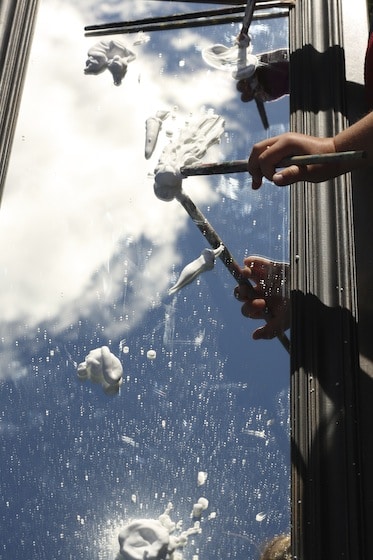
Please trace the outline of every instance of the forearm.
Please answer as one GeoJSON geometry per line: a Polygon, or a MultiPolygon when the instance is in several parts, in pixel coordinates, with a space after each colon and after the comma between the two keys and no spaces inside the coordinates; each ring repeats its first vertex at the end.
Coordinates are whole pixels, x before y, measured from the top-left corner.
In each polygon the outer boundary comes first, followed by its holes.
{"type": "Polygon", "coordinates": [[[353,167],[359,167],[373,164],[373,111],[354,124],[344,130],[335,136],[334,139],[335,150],[338,152],[354,150],[363,150],[366,154],[366,159],[355,163],[353,167]]]}

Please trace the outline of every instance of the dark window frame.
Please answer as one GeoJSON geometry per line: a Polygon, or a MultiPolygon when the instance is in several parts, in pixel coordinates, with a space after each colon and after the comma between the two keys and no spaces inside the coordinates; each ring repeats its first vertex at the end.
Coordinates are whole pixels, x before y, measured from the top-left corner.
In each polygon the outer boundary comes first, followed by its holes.
{"type": "MultiPolygon", "coordinates": [[[[369,557],[366,539],[367,507],[361,439],[364,435],[361,405],[361,386],[363,373],[360,368],[359,345],[359,307],[365,303],[358,299],[357,266],[356,260],[354,191],[360,179],[349,174],[318,185],[302,183],[291,188],[291,242],[292,340],[291,363],[292,481],[292,525],[294,557],[304,560],[325,559],[361,559],[369,557]]],[[[347,76],[351,63],[362,66],[367,37],[363,3],[354,2],[354,7],[364,15],[360,28],[353,33],[347,14],[349,9],[345,0],[298,0],[290,16],[291,68],[291,127],[293,131],[320,136],[334,136],[358,116],[357,107],[363,107],[361,82],[349,82],[347,76]],[[351,38],[360,44],[360,60],[351,60],[351,38]]]]}
{"type": "Polygon", "coordinates": [[[0,9],[0,200],[3,191],[12,145],[16,123],[20,105],[22,92],[27,66],[38,6],[38,0],[1,0],[0,9]]]}

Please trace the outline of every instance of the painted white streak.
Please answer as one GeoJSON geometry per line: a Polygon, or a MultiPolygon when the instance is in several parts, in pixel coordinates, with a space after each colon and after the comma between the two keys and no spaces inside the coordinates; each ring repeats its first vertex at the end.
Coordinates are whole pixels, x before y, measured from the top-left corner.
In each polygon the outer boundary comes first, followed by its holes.
{"type": "Polygon", "coordinates": [[[216,249],[204,249],[199,257],[187,265],[182,271],[176,284],[169,289],[169,295],[173,294],[193,281],[200,274],[206,271],[214,269],[216,259],[222,252],[225,246],[221,245],[216,249]]]}
{"type": "Polygon", "coordinates": [[[168,111],[157,111],[155,116],[149,117],[146,121],[145,155],[145,159],[150,159],[155,149],[157,142],[159,133],[161,129],[163,121],[169,116],[170,112],[168,111]]]}

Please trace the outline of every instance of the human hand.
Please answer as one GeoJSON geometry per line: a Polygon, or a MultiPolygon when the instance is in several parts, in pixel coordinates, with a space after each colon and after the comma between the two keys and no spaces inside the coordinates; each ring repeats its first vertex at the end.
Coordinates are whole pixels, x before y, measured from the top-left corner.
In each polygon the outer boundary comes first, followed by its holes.
{"type": "Polygon", "coordinates": [[[248,170],[252,177],[252,187],[254,190],[259,189],[262,184],[263,177],[274,182],[278,186],[283,186],[292,184],[298,181],[308,181],[316,183],[335,177],[349,170],[345,164],[337,163],[315,164],[302,166],[292,165],[277,171],[279,162],[285,158],[296,155],[331,153],[335,153],[336,150],[333,138],[319,138],[302,134],[294,133],[286,133],[279,136],[273,137],[255,144],[249,157],[248,164],[248,170]]]}
{"type": "Polygon", "coordinates": [[[271,339],[284,333],[290,326],[290,311],[288,290],[286,284],[289,267],[288,263],[278,263],[262,257],[250,256],[244,259],[245,267],[241,269],[241,275],[254,283],[253,288],[257,296],[253,298],[253,291],[247,284],[240,284],[235,288],[234,293],[235,298],[243,303],[241,310],[244,316],[254,319],[264,319],[266,324],[256,329],[252,335],[255,340],[262,339],[271,339]]]}

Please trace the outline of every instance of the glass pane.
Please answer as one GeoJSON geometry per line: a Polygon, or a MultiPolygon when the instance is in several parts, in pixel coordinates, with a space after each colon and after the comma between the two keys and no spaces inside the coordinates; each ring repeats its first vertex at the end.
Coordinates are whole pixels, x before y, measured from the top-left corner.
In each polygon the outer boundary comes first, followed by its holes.
{"type": "MultiPolygon", "coordinates": [[[[289,129],[288,97],[264,104],[270,128],[264,129],[255,102],[242,102],[231,72],[207,65],[201,51],[216,43],[231,48],[241,27],[240,23],[106,37],[83,37],[85,24],[134,19],[212,7],[207,5],[159,2],[112,2],[44,0],[41,4],[0,218],[1,331],[2,449],[0,556],[18,558],[85,558],[114,559],[119,552],[118,535],[134,519],[158,519],[166,511],[176,526],[173,537],[200,523],[200,531],[173,545],[186,559],[231,558],[257,558],[263,543],[274,535],[289,531],[289,355],[278,341],[253,341],[250,334],[259,324],[243,317],[232,292],[237,282],[220,261],[174,294],[167,294],[186,265],[196,260],[209,245],[179,202],[158,200],[153,191],[154,173],[164,148],[170,143],[186,146],[179,133],[216,114],[226,122],[220,141],[207,150],[204,163],[246,158],[254,142],[289,129]],[[88,49],[108,47],[107,40],[119,41],[135,54],[119,87],[108,70],[96,75],[84,75],[88,49]],[[161,127],[154,153],[145,160],[145,121],[158,113],[161,127]],[[100,364],[110,362],[109,350],[123,369],[123,382],[118,391],[118,369],[107,367],[104,380],[100,364]],[[77,371],[94,376],[96,359],[100,383],[79,379],[77,371]]],[[[181,187],[206,216],[241,266],[244,256],[259,254],[281,261],[288,260],[288,191],[267,185],[254,193],[248,173],[187,177],[181,187]]],[[[254,54],[288,47],[287,18],[255,20],[250,29],[254,54]]],[[[146,547],[154,526],[135,533],[137,548],[146,547]]],[[[163,530],[171,531],[163,516],[163,530]]]]}

